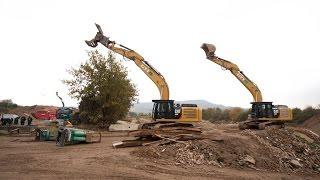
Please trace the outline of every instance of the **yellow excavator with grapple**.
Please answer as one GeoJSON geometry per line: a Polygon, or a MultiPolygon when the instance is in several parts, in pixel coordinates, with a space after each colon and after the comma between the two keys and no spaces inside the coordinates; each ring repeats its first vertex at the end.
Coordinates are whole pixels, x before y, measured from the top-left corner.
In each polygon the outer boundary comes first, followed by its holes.
{"type": "Polygon", "coordinates": [[[202,118],[202,109],[195,104],[175,104],[174,100],[169,100],[169,90],[168,85],[164,78],[159,71],[158,71],[139,54],[133,50],[125,46],[118,44],[114,41],[109,40],[109,38],[104,35],[102,30],[100,26],[96,24],[98,31],[96,35],[93,39],[89,41],[85,41],[88,46],[92,47],[96,47],[99,43],[103,45],[112,51],[125,57],[135,62],[136,65],[152,80],[159,90],[161,99],[159,100],[152,100],[154,103],[153,107],[152,116],[154,122],[150,123],[143,124],[143,128],[152,128],[157,124],[162,124],[176,122],[176,124],[183,124],[189,126],[186,124],[192,125],[193,122],[200,122],[202,118]]]}
{"type": "Polygon", "coordinates": [[[267,102],[263,101],[262,95],[257,85],[253,82],[241,71],[237,65],[229,61],[223,59],[215,55],[216,48],[214,45],[205,43],[200,47],[205,51],[207,59],[213,62],[230,71],[249,91],[253,95],[253,100],[252,104],[251,111],[247,120],[239,123],[239,129],[248,129],[252,128],[263,129],[267,126],[276,125],[284,126],[284,123],[292,120],[292,110],[285,105],[273,105],[272,102],[267,102]]]}

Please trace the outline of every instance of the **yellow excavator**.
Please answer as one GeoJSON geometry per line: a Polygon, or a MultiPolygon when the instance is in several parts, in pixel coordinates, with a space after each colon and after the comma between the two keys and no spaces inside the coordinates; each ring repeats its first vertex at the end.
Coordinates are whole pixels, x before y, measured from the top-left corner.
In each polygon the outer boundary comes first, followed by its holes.
{"type": "Polygon", "coordinates": [[[190,124],[194,122],[200,122],[202,118],[202,109],[195,104],[175,104],[174,100],[169,100],[169,88],[167,83],[164,78],[159,71],[158,71],[139,54],[133,50],[125,46],[118,44],[114,41],[109,40],[109,38],[104,35],[102,30],[100,26],[96,24],[98,31],[96,35],[93,39],[89,41],[85,41],[88,46],[92,47],[96,47],[99,43],[103,45],[112,51],[117,53],[135,62],[136,65],[152,80],[159,90],[161,99],[159,100],[151,100],[154,102],[152,114],[152,118],[156,121],[151,123],[146,123],[144,128],[152,128],[152,126],[158,123],[170,123],[174,122],[178,123],[190,124]]]}
{"type": "Polygon", "coordinates": [[[275,125],[279,125],[283,127],[285,122],[292,120],[292,110],[285,105],[273,105],[272,102],[267,102],[263,101],[262,95],[257,85],[253,82],[241,71],[237,65],[229,61],[223,59],[215,55],[216,47],[213,45],[204,43],[201,47],[205,52],[207,59],[213,62],[230,71],[249,91],[253,95],[253,100],[252,104],[251,111],[247,120],[239,123],[239,129],[249,129],[254,128],[259,129],[263,129],[267,126],[275,125]]]}

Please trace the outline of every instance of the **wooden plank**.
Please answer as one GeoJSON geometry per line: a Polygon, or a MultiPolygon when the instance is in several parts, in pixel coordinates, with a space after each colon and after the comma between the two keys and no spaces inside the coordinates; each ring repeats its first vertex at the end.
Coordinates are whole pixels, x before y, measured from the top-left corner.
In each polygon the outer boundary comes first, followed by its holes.
{"type": "Polygon", "coordinates": [[[154,135],[162,139],[168,140],[173,142],[186,144],[188,144],[182,141],[178,141],[177,138],[174,137],[172,138],[163,137],[163,136],[155,134],[157,135],[154,135]]]}
{"type": "Polygon", "coordinates": [[[181,134],[176,137],[179,137],[178,140],[183,141],[193,140],[200,139],[205,139],[201,136],[203,135],[188,134],[181,134]]]}
{"type": "Polygon", "coordinates": [[[152,142],[152,140],[124,140],[122,141],[114,142],[113,145],[114,148],[118,148],[131,147],[142,146],[143,142],[144,143],[152,142]]]}
{"type": "Polygon", "coordinates": [[[199,128],[181,127],[166,127],[168,128],[152,129],[144,129],[136,130],[128,132],[128,135],[131,136],[139,137],[144,136],[152,136],[155,134],[201,134],[202,132],[203,131],[199,128]]]}
{"type": "Polygon", "coordinates": [[[174,127],[189,127],[191,128],[195,126],[192,124],[187,123],[183,123],[175,122],[177,123],[172,123],[158,124],[154,127],[159,128],[174,127]]]}
{"type": "Polygon", "coordinates": [[[142,145],[142,141],[132,140],[128,141],[126,141],[114,142],[113,145],[114,148],[118,148],[131,147],[140,146],[142,145]]]}
{"type": "Polygon", "coordinates": [[[86,135],[86,142],[89,143],[99,143],[101,142],[101,138],[102,136],[101,132],[95,133],[97,132],[87,132],[86,135]]]}
{"type": "Polygon", "coordinates": [[[159,145],[165,142],[166,141],[168,140],[163,139],[159,139],[161,140],[158,140],[150,142],[143,143],[142,146],[156,145],[159,145]]]}

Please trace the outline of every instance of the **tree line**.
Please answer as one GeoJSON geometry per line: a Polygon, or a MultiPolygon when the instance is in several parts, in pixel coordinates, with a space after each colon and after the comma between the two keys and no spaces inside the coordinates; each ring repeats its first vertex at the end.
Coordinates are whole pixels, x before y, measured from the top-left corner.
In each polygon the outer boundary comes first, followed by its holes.
{"type": "Polygon", "coordinates": [[[10,109],[12,109],[18,107],[18,105],[14,103],[13,102],[11,99],[7,99],[5,100],[1,100],[0,103],[0,113],[8,113],[10,109]]]}
{"type": "MultiPolygon", "coordinates": [[[[220,109],[222,108],[213,108],[203,109],[203,119],[208,120],[212,122],[219,122],[223,121],[234,122],[244,121],[247,119],[251,109],[246,109],[238,107],[233,107],[235,108],[220,109]]],[[[317,107],[308,106],[308,107],[302,109],[298,108],[294,108],[292,109],[293,115],[293,123],[300,124],[301,124],[306,120],[318,113],[320,113],[320,105],[317,107]]]]}
{"type": "Polygon", "coordinates": [[[319,114],[320,112],[320,105],[319,105],[316,107],[309,106],[303,109],[298,108],[294,108],[292,109],[293,113],[293,122],[297,124],[301,124],[306,120],[310,118],[316,114],[319,114]]]}
{"type": "Polygon", "coordinates": [[[235,108],[220,109],[222,108],[213,108],[203,109],[202,114],[202,116],[204,120],[208,120],[212,122],[231,121],[235,122],[238,121],[242,121],[246,120],[249,114],[249,109],[246,109],[238,107],[233,107],[235,108]]]}

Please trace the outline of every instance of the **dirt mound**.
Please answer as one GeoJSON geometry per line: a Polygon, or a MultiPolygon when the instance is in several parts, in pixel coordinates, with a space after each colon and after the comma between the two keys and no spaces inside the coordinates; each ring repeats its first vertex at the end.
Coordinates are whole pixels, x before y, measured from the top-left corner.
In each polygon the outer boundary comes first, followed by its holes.
{"type": "Polygon", "coordinates": [[[305,121],[302,125],[304,127],[310,129],[319,135],[320,135],[320,113],[319,113],[315,115],[305,121]]]}
{"type": "MultiPolygon", "coordinates": [[[[223,141],[215,141],[208,139],[190,141],[171,144],[160,146],[152,146],[142,147],[132,152],[133,155],[143,158],[151,159],[159,163],[185,166],[204,165],[211,165],[220,167],[245,168],[250,168],[258,170],[265,170],[285,172],[289,172],[293,171],[300,172],[320,172],[320,138],[309,134],[304,134],[293,129],[278,129],[268,128],[262,131],[258,131],[248,130],[235,132],[230,125],[230,130],[226,131],[220,131],[217,129],[218,134],[212,134],[212,136],[223,136],[223,141]],[[301,134],[296,135],[297,132],[301,134]]],[[[205,132],[207,135],[211,133],[205,132]]],[[[218,126],[213,128],[220,128],[218,126]]]]}

